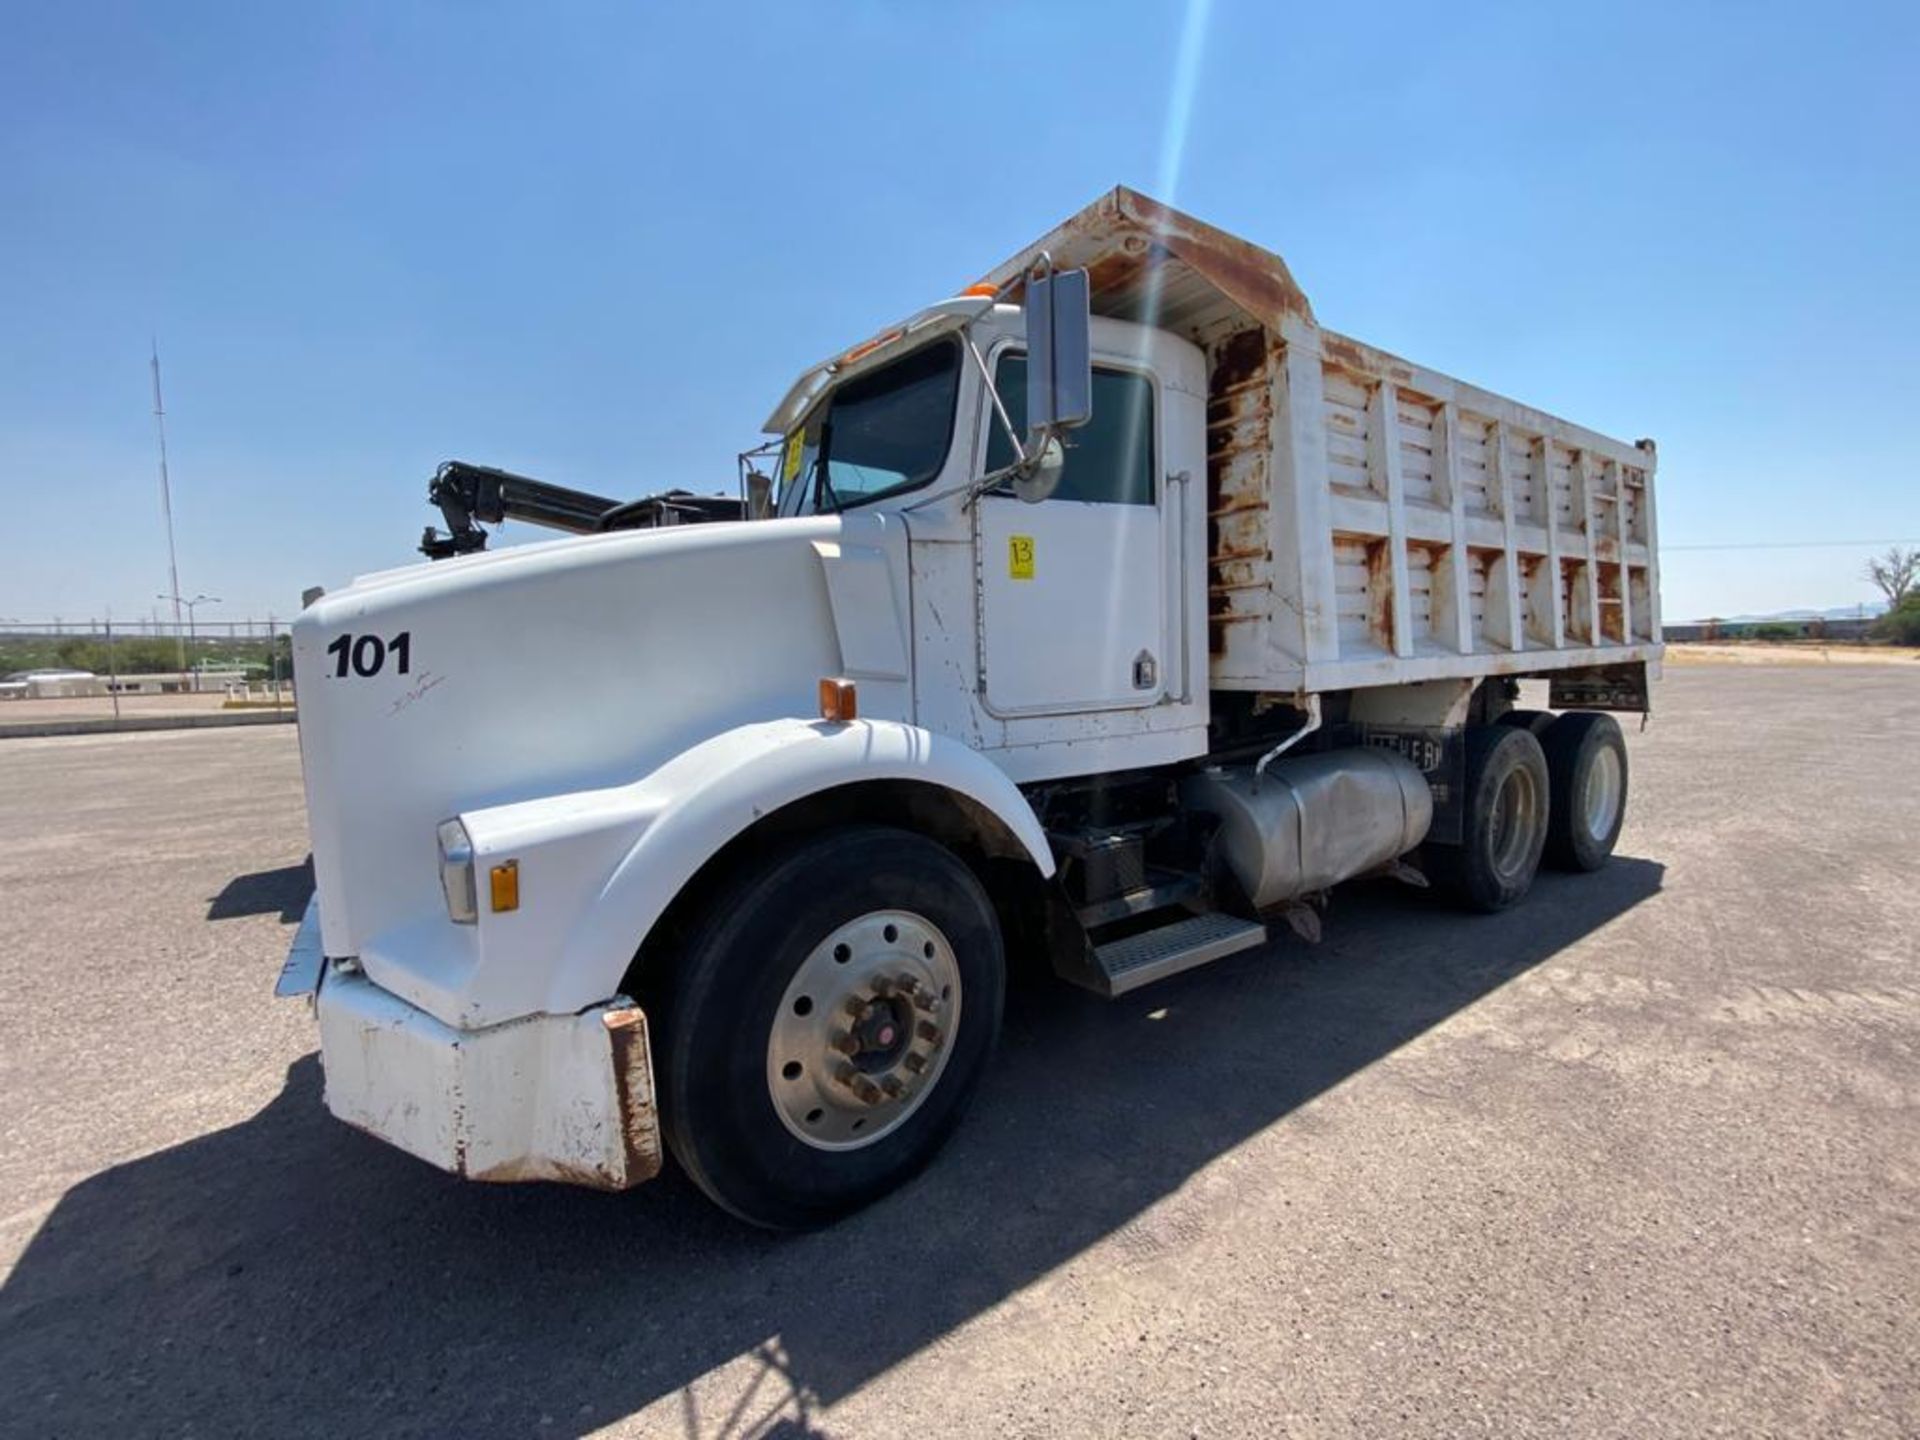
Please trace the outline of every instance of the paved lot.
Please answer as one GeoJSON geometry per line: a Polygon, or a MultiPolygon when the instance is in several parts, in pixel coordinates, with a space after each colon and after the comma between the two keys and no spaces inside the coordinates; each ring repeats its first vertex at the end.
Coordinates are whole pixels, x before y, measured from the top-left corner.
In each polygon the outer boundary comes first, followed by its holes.
{"type": "Polygon", "coordinates": [[[0,743],[0,1432],[23,1435],[460,1434],[873,1435],[1912,1434],[1920,1430],[1920,1080],[1918,676],[1902,670],[1728,668],[1670,673],[1653,729],[1632,737],[1637,792],[1621,858],[1596,878],[1549,877],[1521,910],[1490,921],[1455,917],[1388,887],[1342,892],[1317,950],[1288,941],[1111,1004],[1045,986],[1016,992],[999,1063],[968,1126],[923,1181],[831,1233],[783,1240],[737,1228],[674,1177],[629,1196],[462,1186],[327,1119],[305,1010],[268,992],[309,880],[291,728],[0,743]]]}

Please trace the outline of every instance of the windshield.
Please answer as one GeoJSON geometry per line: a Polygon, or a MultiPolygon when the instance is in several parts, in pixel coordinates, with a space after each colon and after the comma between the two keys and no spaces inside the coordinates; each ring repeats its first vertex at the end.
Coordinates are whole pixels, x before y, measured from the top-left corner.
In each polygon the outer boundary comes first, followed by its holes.
{"type": "Polygon", "coordinates": [[[944,338],[839,386],[786,439],[781,462],[781,491],[778,514],[791,515],[839,510],[928,484],[944,465],[953,431],[962,354],[957,340],[944,338]]]}

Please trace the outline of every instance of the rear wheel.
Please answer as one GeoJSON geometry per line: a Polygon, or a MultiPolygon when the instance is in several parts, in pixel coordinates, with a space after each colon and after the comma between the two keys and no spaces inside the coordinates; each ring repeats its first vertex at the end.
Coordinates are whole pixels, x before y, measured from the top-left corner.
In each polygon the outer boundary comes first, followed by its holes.
{"type": "Polygon", "coordinates": [[[1613,716],[1598,712],[1574,712],[1559,716],[1541,737],[1549,771],[1550,815],[1545,854],[1550,864],[1566,869],[1591,872],[1600,868],[1612,854],[1623,824],[1628,790],[1628,765],[1624,738],[1613,716]]]}
{"type": "Polygon", "coordinates": [[[1541,745],[1530,730],[1517,725],[1471,726],[1466,733],[1466,781],[1461,845],[1429,845],[1423,865],[1431,882],[1445,896],[1466,909],[1492,913],[1514,904],[1528,892],[1537,872],[1546,838],[1549,813],[1549,771],[1541,745]]]}
{"type": "Polygon", "coordinates": [[[956,1124],[984,1068],[998,1028],[1004,991],[1003,948],[991,904],[971,870],[949,850],[915,833],[862,826],[817,837],[763,862],[718,896],[679,957],[665,1009],[661,1105],[666,1139],[683,1168],[715,1201],[747,1221],[774,1228],[805,1228],[827,1223],[896,1187],[927,1163],[956,1124]]]}

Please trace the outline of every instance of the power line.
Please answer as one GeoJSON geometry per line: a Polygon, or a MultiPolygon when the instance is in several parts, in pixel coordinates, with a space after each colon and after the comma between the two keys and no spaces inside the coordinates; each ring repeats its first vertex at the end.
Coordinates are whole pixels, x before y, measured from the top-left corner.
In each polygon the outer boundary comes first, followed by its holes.
{"type": "Polygon", "coordinates": [[[1663,553],[1673,551],[1712,551],[1874,547],[1886,545],[1920,544],[1917,540],[1902,538],[1893,539],[1707,543],[1701,544],[1662,544],[1659,548],[1663,553]]]}

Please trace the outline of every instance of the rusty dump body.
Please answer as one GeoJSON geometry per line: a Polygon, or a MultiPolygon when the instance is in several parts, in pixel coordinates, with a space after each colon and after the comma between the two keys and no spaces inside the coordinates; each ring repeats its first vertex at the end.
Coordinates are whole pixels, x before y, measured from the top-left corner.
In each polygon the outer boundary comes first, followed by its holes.
{"type": "Polygon", "coordinates": [[[1324,329],[1281,258],[1123,187],[1106,195],[985,277],[1012,286],[1045,251],[1056,266],[1089,269],[1094,312],[1159,327],[1197,343],[1208,357],[1208,593],[1213,689],[1310,692],[1482,675],[1522,675],[1660,659],[1653,443],[1617,441],[1324,329]]]}

